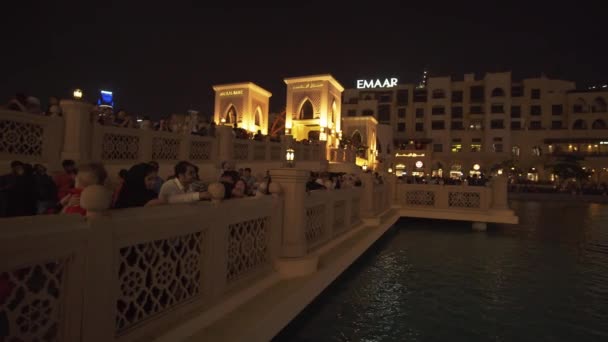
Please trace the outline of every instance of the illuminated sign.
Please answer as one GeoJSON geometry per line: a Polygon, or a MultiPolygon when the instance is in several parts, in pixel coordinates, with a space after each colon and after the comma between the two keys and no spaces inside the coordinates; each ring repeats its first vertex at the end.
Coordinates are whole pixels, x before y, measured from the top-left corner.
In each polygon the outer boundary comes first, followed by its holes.
{"type": "Polygon", "coordinates": [[[601,140],[600,145],[608,145],[608,141],[602,141],[601,140]]]}
{"type": "Polygon", "coordinates": [[[422,168],[423,166],[423,162],[421,161],[417,161],[415,164],[416,167],[418,168],[422,168]]]}
{"type": "Polygon", "coordinates": [[[104,90],[100,90],[100,97],[98,100],[98,105],[102,107],[114,107],[113,96],[113,92],[104,90]]]}
{"type": "Polygon", "coordinates": [[[408,153],[400,154],[402,153],[397,153],[396,152],[395,157],[423,157],[426,155],[423,153],[419,154],[415,153],[408,153]]]}
{"type": "Polygon", "coordinates": [[[224,91],[219,93],[219,96],[226,96],[241,95],[245,92],[241,89],[242,90],[234,90],[224,91]]]}
{"type": "Polygon", "coordinates": [[[357,88],[359,89],[378,88],[388,88],[397,86],[398,80],[397,78],[389,78],[391,79],[386,79],[382,80],[378,79],[372,80],[357,80],[357,88]]]}
{"type": "Polygon", "coordinates": [[[306,83],[305,83],[294,85],[293,88],[294,90],[303,89],[305,89],[318,88],[323,86],[323,83],[321,82],[314,83],[310,82],[306,83]]]}

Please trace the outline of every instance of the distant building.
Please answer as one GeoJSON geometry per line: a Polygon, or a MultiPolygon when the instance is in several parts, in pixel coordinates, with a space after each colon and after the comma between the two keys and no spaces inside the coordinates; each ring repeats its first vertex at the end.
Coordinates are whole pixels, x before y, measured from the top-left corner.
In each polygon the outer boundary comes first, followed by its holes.
{"type": "Polygon", "coordinates": [[[480,80],[473,74],[466,74],[462,80],[455,80],[450,77],[426,77],[418,84],[395,84],[394,79],[358,81],[353,89],[346,89],[343,94],[342,118],[373,116],[379,123],[392,126],[393,146],[382,146],[384,151],[393,150],[392,167],[401,173],[457,175],[496,171],[500,164],[511,159],[530,180],[549,180],[553,176],[547,171],[547,165],[561,155],[576,155],[584,158],[583,165],[593,171],[594,180],[608,180],[608,89],[605,84],[583,90],[577,90],[574,82],[551,79],[544,76],[514,81],[510,72],[487,73],[480,80]]]}

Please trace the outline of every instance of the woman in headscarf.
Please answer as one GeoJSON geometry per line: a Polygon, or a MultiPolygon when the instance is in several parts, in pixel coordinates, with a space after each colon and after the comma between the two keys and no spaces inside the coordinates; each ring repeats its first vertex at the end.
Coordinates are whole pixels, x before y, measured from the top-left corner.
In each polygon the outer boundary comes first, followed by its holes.
{"type": "Polygon", "coordinates": [[[146,163],[142,163],[131,167],[127,174],[119,194],[115,207],[118,208],[124,208],[159,205],[164,203],[162,200],[158,199],[158,194],[153,191],[157,174],[157,173],[154,167],[146,163]]]}

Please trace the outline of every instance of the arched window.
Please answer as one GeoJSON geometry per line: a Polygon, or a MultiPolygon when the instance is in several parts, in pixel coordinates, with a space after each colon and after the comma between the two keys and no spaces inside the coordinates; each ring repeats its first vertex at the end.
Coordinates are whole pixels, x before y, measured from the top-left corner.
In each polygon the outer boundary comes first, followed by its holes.
{"type": "Polygon", "coordinates": [[[442,89],[434,89],[432,93],[432,98],[435,99],[440,99],[445,98],[445,91],[442,89]]]}
{"type": "Polygon", "coordinates": [[[337,105],[335,99],[334,99],[332,103],[331,110],[331,124],[335,126],[336,120],[336,115],[338,110],[337,109],[337,105]]]}
{"type": "Polygon", "coordinates": [[[491,93],[491,97],[504,97],[505,95],[505,93],[503,89],[501,88],[494,88],[491,93]]]}
{"type": "Polygon", "coordinates": [[[606,100],[601,97],[597,97],[593,102],[592,107],[592,112],[600,112],[602,113],[607,111],[607,105],[606,100]]]}
{"type": "Polygon", "coordinates": [[[379,140],[377,138],[376,140],[376,148],[378,152],[378,153],[382,153],[382,146],[379,140]]]}
{"type": "Polygon", "coordinates": [[[262,116],[260,107],[257,107],[254,116],[254,124],[257,126],[261,126],[261,116],[262,116]]]}
{"type": "Polygon", "coordinates": [[[226,112],[226,116],[225,117],[226,123],[236,123],[237,117],[237,112],[235,107],[233,106],[235,105],[230,105],[230,106],[226,112]]]}
{"type": "Polygon", "coordinates": [[[314,117],[314,108],[312,104],[309,99],[306,99],[300,108],[299,115],[299,119],[304,120],[313,119],[314,117]]]}
{"type": "Polygon", "coordinates": [[[573,112],[576,113],[583,113],[587,112],[587,104],[585,100],[581,98],[578,98],[575,102],[573,106],[573,112]]]}
{"type": "Polygon", "coordinates": [[[366,109],[362,111],[362,115],[365,116],[372,116],[374,115],[374,111],[370,109],[366,109]]]}
{"type": "Polygon", "coordinates": [[[354,147],[358,147],[362,145],[362,137],[359,131],[355,131],[352,136],[351,138],[351,142],[354,147]]]}
{"type": "Polygon", "coordinates": [[[585,121],[581,119],[577,120],[573,123],[572,129],[576,130],[580,130],[587,129],[587,126],[585,121]]]}
{"type": "Polygon", "coordinates": [[[520,155],[520,147],[518,146],[512,146],[512,155],[515,157],[519,157],[520,155]]]}
{"type": "Polygon", "coordinates": [[[532,150],[532,154],[535,156],[540,156],[542,155],[542,151],[541,147],[537,146],[534,146],[532,150]]]}
{"type": "Polygon", "coordinates": [[[601,119],[596,119],[592,124],[592,129],[606,129],[607,127],[606,123],[605,121],[601,119]]]}

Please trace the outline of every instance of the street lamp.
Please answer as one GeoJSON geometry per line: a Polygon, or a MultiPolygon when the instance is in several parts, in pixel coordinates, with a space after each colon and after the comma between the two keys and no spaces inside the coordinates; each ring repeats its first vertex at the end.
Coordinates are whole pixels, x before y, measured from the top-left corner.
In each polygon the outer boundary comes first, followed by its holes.
{"type": "Polygon", "coordinates": [[[226,119],[225,118],[221,118],[220,123],[225,124],[226,123],[226,119]]]}
{"type": "Polygon", "coordinates": [[[294,167],[295,163],[294,161],[295,159],[295,152],[293,148],[288,148],[286,151],[286,158],[287,166],[290,167],[294,167]]]}
{"type": "Polygon", "coordinates": [[[388,169],[388,173],[391,173],[392,175],[393,171],[393,170],[390,166],[388,169]]]}
{"type": "Polygon", "coordinates": [[[362,170],[365,172],[367,172],[368,167],[366,162],[362,167],[362,170]]]}
{"type": "Polygon", "coordinates": [[[83,93],[81,89],[76,89],[73,91],[73,95],[74,99],[78,100],[82,99],[83,95],[83,93]]]}

